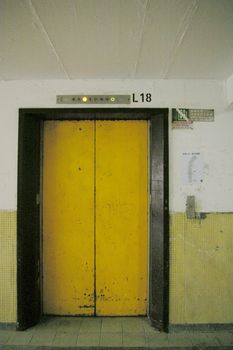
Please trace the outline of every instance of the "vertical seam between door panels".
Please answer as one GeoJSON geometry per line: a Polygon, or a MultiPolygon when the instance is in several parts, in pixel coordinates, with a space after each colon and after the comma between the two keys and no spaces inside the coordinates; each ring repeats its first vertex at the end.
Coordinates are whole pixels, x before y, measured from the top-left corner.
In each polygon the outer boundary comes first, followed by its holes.
{"type": "Polygon", "coordinates": [[[94,315],[96,316],[96,276],[96,120],[94,120],[94,315]]]}

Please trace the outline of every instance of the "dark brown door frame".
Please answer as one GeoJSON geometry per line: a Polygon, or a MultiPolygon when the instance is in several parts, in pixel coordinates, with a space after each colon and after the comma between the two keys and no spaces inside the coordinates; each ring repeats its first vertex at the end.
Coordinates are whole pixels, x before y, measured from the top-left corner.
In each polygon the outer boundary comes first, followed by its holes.
{"type": "Polygon", "coordinates": [[[17,236],[17,330],[23,330],[39,322],[42,312],[41,302],[40,263],[40,206],[38,195],[41,191],[40,187],[41,167],[41,142],[42,136],[41,127],[44,120],[150,120],[150,194],[151,198],[150,211],[150,236],[149,259],[149,315],[152,325],[156,328],[163,331],[168,331],[169,293],[169,219],[168,196],[168,109],[148,108],[144,109],[138,108],[76,108],[60,108],[58,109],[19,109],[18,160],[18,185],[17,236]]]}

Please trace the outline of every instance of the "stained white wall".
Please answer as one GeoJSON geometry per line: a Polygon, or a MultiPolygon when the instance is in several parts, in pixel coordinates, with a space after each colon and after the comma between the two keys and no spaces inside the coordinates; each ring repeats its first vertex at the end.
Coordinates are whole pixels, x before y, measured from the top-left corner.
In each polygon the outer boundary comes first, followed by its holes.
{"type": "MultiPolygon", "coordinates": [[[[195,123],[193,130],[172,130],[170,125],[170,207],[171,211],[185,211],[186,195],[194,194],[197,199],[197,210],[205,212],[217,211],[224,212],[233,211],[232,199],[233,195],[233,111],[227,110],[227,96],[225,83],[220,81],[164,80],[56,80],[52,81],[13,81],[0,83],[0,209],[16,209],[17,203],[16,199],[17,187],[17,148],[18,126],[18,108],[56,108],[65,106],[56,105],[56,94],[128,94],[146,92],[152,93],[152,102],[147,104],[143,103],[131,104],[130,107],[158,107],[215,108],[215,122],[203,122],[195,123]],[[181,162],[181,156],[182,152],[200,152],[203,159],[203,182],[198,184],[185,184],[182,179],[181,162]]],[[[75,106],[66,105],[67,108],[75,106]]]]}
{"type": "Polygon", "coordinates": [[[181,212],[185,211],[186,195],[195,195],[196,201],[196,210],[199,212],[229,212],[233,210],[233,151],[233,112],[216,111],[215,123],[194,123],[194,130],[175,130],[171,131],[170,156],[170,206],[171,210],[181,212]],[[192,184],[185,183],[182,164],[182,154],[185,152],[191,152],[200,153],[203,164],[202,168],[203,178],[203,182],[192,183],[192,184]]]}

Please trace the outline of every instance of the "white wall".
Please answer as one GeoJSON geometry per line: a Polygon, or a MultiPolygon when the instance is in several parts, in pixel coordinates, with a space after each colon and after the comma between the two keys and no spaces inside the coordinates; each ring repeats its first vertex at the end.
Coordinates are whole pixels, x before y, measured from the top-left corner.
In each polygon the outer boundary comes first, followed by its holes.
{"type": "MultiPolygon", "coordinates": [[[[226,111],[227,101],[225,84],[219,81],[140,80],[56,80],[52,81],[22,81],[0,82],[0,209],[16,209],[17,177],[17,158],[18,108],[64,108],[64,105],[56,105],[56,95],[61,94],[113,94],[152,93],[152,102],[147,104],[143,103],[131,104],[130,107],[158,107],[215,108],[215,122],[203,122],[195,123],[193,130],[170,130],[170,211],[185,211],[186,196],[193,193],[197,199],[197,210],[206,212],[215,211],[225,212],[233,211],[232,199],[233,195],[233,154],[232,150],[233,142],[233,111],[226,111]],[[204,174],[203,181],[200,185],[183,183],[180,162],[182,152],[200,152],[203,159],[203,168],[204,174]]],[[[67,108],[75,106],[66,105],[67,108]]]]}
{"type": "Polygon", "coordinates": [[[233,74],[227,79],[226,84],[226,88],[227,98],[228,108],[229,106],[232,110],[233,108],[233,74]]]}
{"type": "Polygon", "coordinates": [[[170,206],[171,210],[181,212],[185,211],[186,195],[195,195],[196,201],[196,208],[198,212],[233,212],[233,151],[233,112],[220,112],[216,111],[215,122],[204,123],[204,122],[194,123],[194,130],[175,130],[171,131],[170,157],[170,206]],[[185,183],[182,166],[182,152],[195,152],[200,153],[203,164],[203,182],[189,184],[185,183]]]}

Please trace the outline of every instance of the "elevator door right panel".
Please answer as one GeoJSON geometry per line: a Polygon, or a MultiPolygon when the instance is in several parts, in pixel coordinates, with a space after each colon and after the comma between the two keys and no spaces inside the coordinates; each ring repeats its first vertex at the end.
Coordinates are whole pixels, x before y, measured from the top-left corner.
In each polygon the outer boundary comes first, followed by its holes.
{"type": "Polygon", "coordinates": [[[96,206],[95,210],[96,224],[96,315],[147,315],[147,291],[148,235],[148,121],[96,121],[96,185],[95,198],[96,206]]]}

